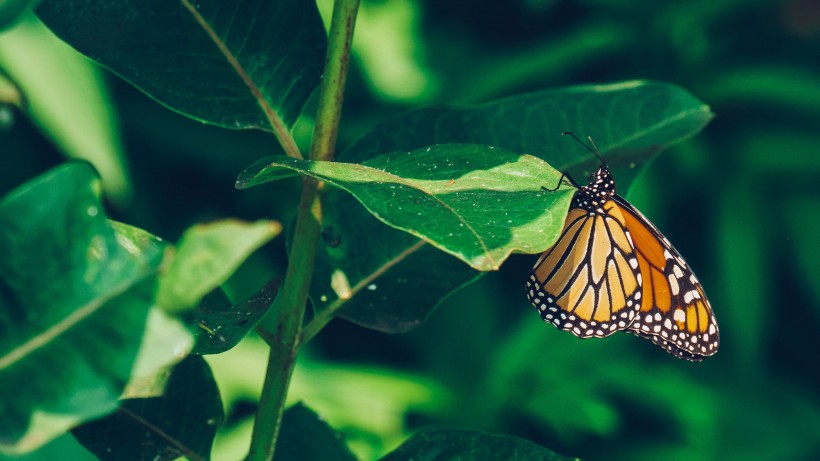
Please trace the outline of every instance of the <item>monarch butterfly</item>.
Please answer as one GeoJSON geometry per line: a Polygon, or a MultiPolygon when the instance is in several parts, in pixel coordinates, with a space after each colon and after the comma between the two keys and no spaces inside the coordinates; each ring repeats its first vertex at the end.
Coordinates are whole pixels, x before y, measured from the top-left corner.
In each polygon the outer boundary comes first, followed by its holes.
{"type": "Polygon", "coordinates": [[[703,289],[692,271],[672,245],[648,219],[617,193],[614,178],[594,144],[590,147],[566,131],[600,160],[601,166],[590,177],[587,186],[578,185],[566,172],[561,176],[557,189],[566,177],[576,190],[562,232],[556,243],[539,257],[526,284],[526,295],[544,320],[581,338],[606,337],[617,331],[624,330],[648,339],[677,357],[696,362],[717,352],[719,345],[719,331],[714,315],[703,289]]]}

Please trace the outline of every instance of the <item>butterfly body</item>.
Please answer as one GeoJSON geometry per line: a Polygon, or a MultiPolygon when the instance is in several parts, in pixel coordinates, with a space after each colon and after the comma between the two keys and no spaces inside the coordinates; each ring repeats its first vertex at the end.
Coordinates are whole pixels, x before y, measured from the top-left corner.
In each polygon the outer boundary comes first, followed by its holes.
{"type": "Polygon", "coordinates": [[[650,340],[677,357],[697,362],[718,351],[719,335],[715,319],[702,287],[681,256],[661,233],[638,211],[617,193],[615,181],[606,164],[602,164],[584,187],[569,179],[576,190],[562,232],[557,242],[539,257],[526,284],[527,297],[545,321],[582,338],[608,336],[617,331],[627,331],[650,340]]]}

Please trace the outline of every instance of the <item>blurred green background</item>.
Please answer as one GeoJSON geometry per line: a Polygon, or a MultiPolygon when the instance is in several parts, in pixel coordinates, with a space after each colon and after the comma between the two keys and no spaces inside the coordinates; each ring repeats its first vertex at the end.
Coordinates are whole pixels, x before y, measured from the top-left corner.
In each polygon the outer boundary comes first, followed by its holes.
{"type": "MultiPolygon", "coordinates": [[[[304,401],[340,431],[363,460],[377,458],[422,427],[456,427],[522,436],[563,454],[589,459],[820,460],[820,193],[820,3],[816,0],[699,0],[656,2],[648,0],[506,1],[367,0],[362,2],[339,142],[342,149],[385,117],[419,105],[477,103],[509,95],[553,87],[641,78],[669,81],[685,88],[711,106],[717,117],[701,135],[664,153],[649,165],[626,196],[664,232],[697,272],[711,300],[721,328],[722,351],[698,365],[680,361],[645,341],[625,334],[584,342],[542,323],[523,295],[523,285],[536,256],[514,255],[503,268],[448,298],[425,325],[408,334],[389,336],[336,320],[306,347],[296,372],[290,398],[304,401]]],[[[63,161],[65,153],[97,150],[55,143],[54,123],[39,105],[71,106],[75,119],[85,110],[102,112],[109,125],[88,127],[105,139],[97,165],[107,178],[113,217],[173,241],[190,224],[226,216],[290,220],[297,200],[298,180],[242,191],[232,189],[237,173],[260,157],[280,152],[271,134],[228,131],[199,124],[168,111],[107,72],[86,70],[83,80],[108,87],[93,100],[67,101],[76,90],[59,90],[67,74],[42,70],[49,66],[86,65],[28,20],[6,34],[29,32],[15,48],[3,47],[10,35],[0,35],[0,70],[24,91],[22,96],[0,78],[0,194],[63,161]],[[24,64],[32,66],[28,74],[16,74],[24,64]],[[28,113],[13,108],[21,100],[28,113]]],[[[267,355],[262,342],[252,337],[227,354],[210,357],[226,406],[226,422],[217,439],[215,459],[240,459],[244,454],[267,355]]],[[[233,299],[244,299],[285,268],[285,249],[281,237],[249,259],[227,286],[233,299]]],[[[308,146],[314,105],[310,103],[294,132],[304,151],[308,146]]],[[[74,442],[63,439],[48,447],[67,456],[74,442]]],[[[321,0],[322,15],[329,17],[330,1],[321,0]]]]}

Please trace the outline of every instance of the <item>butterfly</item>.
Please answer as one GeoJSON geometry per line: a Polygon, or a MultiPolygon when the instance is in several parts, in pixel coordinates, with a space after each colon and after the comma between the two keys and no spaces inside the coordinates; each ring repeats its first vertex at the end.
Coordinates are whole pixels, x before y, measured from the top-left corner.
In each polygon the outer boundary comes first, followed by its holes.
{"type": "Polygon", "coordinates": [[[545,321],[580,338],[606,337],[617,331],[627,331],[651,341],[677,357],[696,362],[717,352],[719,345],[719,329],[709,302],[699,281],[676,249],[646,217],[617,193],[615,181],[606,163],[590,138],[593,147],[588,146],[571,133],[565,131],[600,159],[601,165],[590,177],[587,186],[578,185],[566,172],[562,176],[556,191],[566,178],[576,190],[563,229],[556,243],[539,257],[526,284],[527,297],[545,321]]]}

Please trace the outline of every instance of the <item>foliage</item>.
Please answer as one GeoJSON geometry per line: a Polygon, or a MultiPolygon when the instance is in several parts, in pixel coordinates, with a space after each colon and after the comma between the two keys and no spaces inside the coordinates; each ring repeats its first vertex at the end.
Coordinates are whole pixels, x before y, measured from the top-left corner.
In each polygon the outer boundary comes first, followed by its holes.
{"type": "Polygon", "coordinates": [[[820,455],[817,338],[809,333],[820,324],[816,261],[820,200],[815,192],[820,24],[805,1],[762,2],[536,1],[451,3],[420,0],[345,0],[296,1],[243,1],[22,0],[0,4],[0,249],[0,458],[43,459],[227,459],[567,459],[557,453],[592,459],[812,459],[820,455]],[[592,137],[614,171],[621,192],[658,225],[698,272],[721,324],[722,351],[698,365],[678,361],[640,339],[622,335],[585,342],[543,324],[528,305],[522,286],[537,253],[549,247],[559,233],[573,189],[550,192],[564,170],[578,179],[598,165],[592,154],[559,134],[565,130],[592,137]]]}

